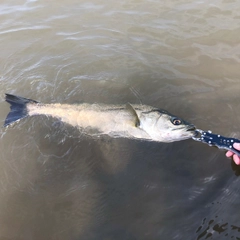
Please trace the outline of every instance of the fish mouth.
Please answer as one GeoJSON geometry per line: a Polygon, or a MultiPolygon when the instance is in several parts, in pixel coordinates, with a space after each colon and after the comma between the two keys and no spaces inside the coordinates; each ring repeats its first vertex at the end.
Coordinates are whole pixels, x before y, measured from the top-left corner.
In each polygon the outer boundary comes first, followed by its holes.
{"type": "Polygon", "coordinates": [[[198,133],[195,126],[194,125],[190,125],[187,127],[187,131],[190,132],[194,133],[194,136],[197,136],[198,134],[198,133]]]}
{"type": "Polygon", "coordinates": [[[187,131],[196,131],[196,127],[194,125],[191,125],[187,126],[187,131]]]}

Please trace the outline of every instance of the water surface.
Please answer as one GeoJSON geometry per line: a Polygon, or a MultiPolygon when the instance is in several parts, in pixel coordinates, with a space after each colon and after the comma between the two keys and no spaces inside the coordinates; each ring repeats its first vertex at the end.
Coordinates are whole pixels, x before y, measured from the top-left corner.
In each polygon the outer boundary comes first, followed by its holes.
{"type": "MultiPolygon", "coordinates": [[[[141,103],[163,108],[193,123],[199,128],[228,136],[240,138],[239,70],[240,56],[240,2],[230,0],[198,1],[179,0],[159,1],[152,0],[110,1],[98,0],[86,1],[64,0],[56,1],[13,0],[0,3],[0,42],[1,46],[0,63],[0,122],[2,126],[10,107],[4,101],[4,92],[15,94],[47,103],[52,102],[70,103],[97,102],[113,104],[132,103],[141,103]]],[[[27,118],[7,129],[1,128],[0,162],[0,240],[75,239],[151,240],[162,239],[240,239],[240,217],[238,211],[240,206],[239,169],[224,156],[224,152],[190,140],[168,144],[102,137],[95,139],[84,136],[79,131],[56,120],[42,116],[27,118]]]]}

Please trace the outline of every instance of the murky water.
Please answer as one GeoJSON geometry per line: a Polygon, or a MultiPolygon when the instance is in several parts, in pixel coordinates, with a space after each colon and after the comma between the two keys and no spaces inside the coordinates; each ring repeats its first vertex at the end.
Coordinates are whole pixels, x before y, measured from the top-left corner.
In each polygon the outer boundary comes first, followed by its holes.
{"type": "MultiPolygon", "coordinates": [[[[1,76],[0,83],[0,122],[2,126],[10,107],[4,101],[4,92],[12,93],[45,102],[78,103],[84,102],[123,103],[143,103],[165,109],[193,123],[199,128],[228,136],[240,137],[240,100],[240,2],[228,0],[201,1],[175,0],[162,1],[152,0],[111,1],[101,0],[85,1],[81,0],[41,1],[12,0],[0,3],[0,42],[1,46],[0,63],[1,76]]],[[[200,143],[189,140],[168,144],[151,143],[133,140],[104,138],[94,139],[83,136],[77,130],[46,117],[31,117],[7,129],[1,128],[0,161],[0,240],[57,239],[100,239],[128,240],[183,239],[240,239],[240,192],[239,169],[225,157],[223,152],[200,143]]]]}

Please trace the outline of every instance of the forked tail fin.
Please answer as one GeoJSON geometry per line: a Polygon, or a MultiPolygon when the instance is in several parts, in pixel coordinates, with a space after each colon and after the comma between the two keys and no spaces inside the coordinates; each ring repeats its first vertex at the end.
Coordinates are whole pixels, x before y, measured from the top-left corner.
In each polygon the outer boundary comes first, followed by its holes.
{"type": "Polygon", "coordinates": [[[4,94],[6,95],[5,98],[6,102],[10,103],[10,111],[5,121],[4,126],[5,127],[19,120],[28,116],[27,105],[29,103],[38,103],[37,101],[21,97],[9,94],[4,94]]]}

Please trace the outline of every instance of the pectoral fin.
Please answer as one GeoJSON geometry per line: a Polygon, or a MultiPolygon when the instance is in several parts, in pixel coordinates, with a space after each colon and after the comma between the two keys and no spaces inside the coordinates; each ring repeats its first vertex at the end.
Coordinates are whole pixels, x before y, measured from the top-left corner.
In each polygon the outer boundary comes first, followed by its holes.
{"type": "Polygon", "coordinates": [[[136,127],[140,126],[140,121],[138,116],[135,110],[131,104],[129,103],[126,104],[126,109],[131,113],[134,118],[134,124],[136,127]]]}

